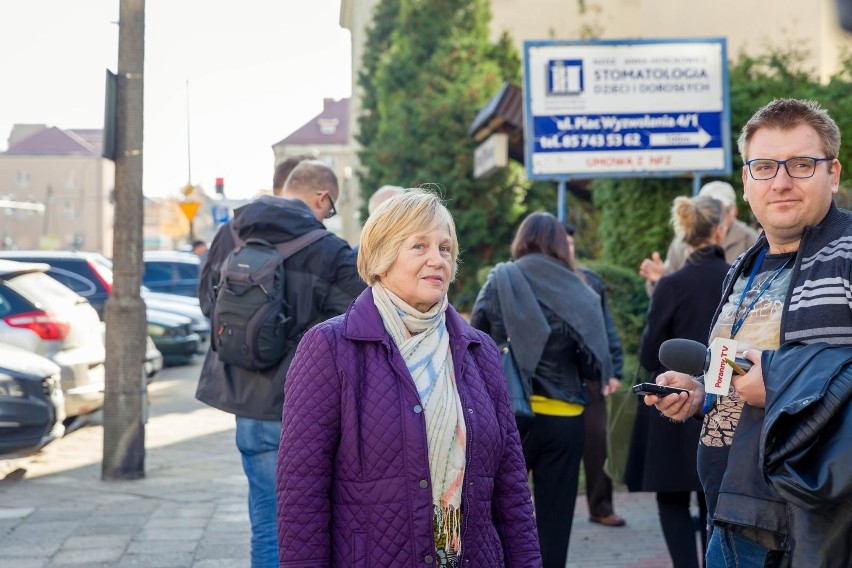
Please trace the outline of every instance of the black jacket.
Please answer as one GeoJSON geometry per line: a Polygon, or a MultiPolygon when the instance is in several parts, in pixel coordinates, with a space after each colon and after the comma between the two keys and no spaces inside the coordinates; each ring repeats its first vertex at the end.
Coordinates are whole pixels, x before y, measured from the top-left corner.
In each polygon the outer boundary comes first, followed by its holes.
{"type": "Polygon", "coordinates": [[[603,310],[607,336],[610,347],[610,351],[612,362],[613,376],[620,380],[623,376],[623,366],[624,358],[622,346],[606,299],[606,285],[600,276],[588,268],[580,267],[580,271],[582,272],[586,279],[587,284],[600,296],[603,310]]]}
{"type": "Polygon", "coordinates": [[[791,527],[792,566],[848,566],[852,564],[852,542],[849,531],[852,521],[852,412],[849,403],[852,398],[852,348],[832,347],[824,343],[807,345],[789,343],[780,347],[777,352],[764,352],[761,364],[772,380],[767,382],[767,397],[759,453],[765,480],[788,504],[788,516],[791,527]],[[826,377],[820,381],[808,380],[815,376],[826,377]]]}
{"type": "MultiPolygon", "coordinates": [[[[545,306],[540,305],[552,330],[532,379],[533,394],[561,401],[588,405],[588,396],[583,387],[583,377],[596,377],[598,373],[590,356],[584,353],[568,324],[545,306]]],[[[471,325],[490,335],[498,345],[506,342],[507,334],[502,315],[496,283],[491,277],[483,287],[478,296],[471,314],[471,325]]],[[[610,341],[610,351],[616,351],[621,356],[621,345],[612,343],[613,336],[617,340],[617,335],[607,328],[607,334],[610,341]]],[[[606,312],[604,320],[608,326],[613,322],[606,312]]],[[[617,372],[621,373],[620,365],[623,359],[619,358],[617,372]]],[[[607,310],[606,305],[602,298],[602,309],[607,310]]],[[[616,370],[615,361],[612,368],[616,370]]]]}
{"type": "MultiPolygon", "coordinates": [[[[286,278],[286,297],[296,320],[295,330],[300,334],[315,324],[342,313],[366,286],[357,274],[356,257],[347,242],[330,233],[285,260],[286,278]]],[[[286,374],[295,351],[296,340],[293,348],[278,365],[267,370],[254,372],[221,363],[212,350],[208,351],[202,370],[196,394],[197,399],[213,407],[242,417],[264,420],[280,420],[283,402],[283,386],[286,374]]],[[[285,242],[323,226],[303,201],[264,196],[235,211],[234,228],[241,239],[261,238],[273,243],[285,242]]],[[[200,278],[199,295],[202,311],[209,317],[221,266],[235,245],[230,228],[225,224],[217,233],[210,247],[200,278]]]]}

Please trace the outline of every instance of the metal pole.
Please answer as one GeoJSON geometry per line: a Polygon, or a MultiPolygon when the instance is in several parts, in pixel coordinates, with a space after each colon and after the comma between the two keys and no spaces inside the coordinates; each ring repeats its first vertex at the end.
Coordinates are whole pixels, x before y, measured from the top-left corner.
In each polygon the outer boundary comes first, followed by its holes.
{"type": "Polygon", "coordinates": [[[558,192],[557,215],[559,221],[564,223],[566,216],[566,180],[558,180],[558,192]]]}
{"type": "Polygon", "coordinates": [[[701,174],[695,173],[693,176],[693,196],[699,195],[698,194],[702,185],[701,181],[702,177],[701,174]]]}
{"type": "Polygon", "coordinates": [[[190,123],[190,109],[189,86],[189,82],[187,78],[186,83],[186,110],[187,132],[187,153],[188,173],[187,184],[191,185],[192,181],[191,170],[191,158],[190,123]]]}
{"type": "Polygon", "coordinates": [[[146,401],[147,393],[143,366],[146,332],[145,305],[140,296],[142,257],[143,191],[143,85],[145,0],[120,0],[120,8],[116,119],[115,217],[122,222],[114,224],[113,287],[105,306],[106,346],[102,476],[103,480],[136,479],[144,477],[146,401]]]}

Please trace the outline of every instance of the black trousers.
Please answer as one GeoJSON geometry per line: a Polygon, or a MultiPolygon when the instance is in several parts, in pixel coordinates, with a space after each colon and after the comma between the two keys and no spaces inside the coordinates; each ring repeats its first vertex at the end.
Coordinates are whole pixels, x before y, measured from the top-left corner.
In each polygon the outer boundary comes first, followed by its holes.
{"type": "Polygon", "coordinates": [[[697,522],[693,519],[690,510],[690,492],[657,492],[656,497],[661,526],[668,550],[672,559],[674,568],[700,568],[699,557],[703,559],[707,548],[706,520],[707,514],[706,503],[703,492],[697,492],[699,511],[697,522]],[[696,545],[696,532],[700,532],[701,544],[700,549],[696,545]]]}
{"type": "Polygon", "coordinates": [[[582,416],[564,417],[536,415],[526,432],[522,432],[523,440],[523,449],[527,467],[532,472],[536,522],[544,568],[564,568],[566,564],[575,504],[578,488],[580,462],[583,454],[584,420],[582,416]]]}
{"type": "Polygon", "coordinates": [[[586,386],[590,401],[583,414],[585,425],[584,447],[582,459],[585,476],[586,496],[590,516],[598,518],[605,517],[614,513],[613,502],[613,483],[603,470],[605,461],[607,457],[607,422],[606,399],[600,391],[600,382],[590,382],[586,386]]]}

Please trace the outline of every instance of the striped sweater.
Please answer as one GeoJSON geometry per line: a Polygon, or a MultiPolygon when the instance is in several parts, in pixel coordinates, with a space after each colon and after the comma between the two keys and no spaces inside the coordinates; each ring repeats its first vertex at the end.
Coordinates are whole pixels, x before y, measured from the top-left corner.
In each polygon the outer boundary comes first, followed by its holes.
{"type": "MultiPolygon", "coordinates": [[[[832,203],[829,212],[819,225],[806,227],[797,253],[793,270],[793,278],[786,300],[781,326],[781,342],[800,341],[805,343],[824,342],[835,345],[852,345],[852,237],[852,212],[840,209],[832,203]]],[[[735,261],[725,280],[723,299],[729,296],[738,277],[750,268],[757,255],[766,244],[765,236],[761,235],[756,244],[735,261]]],[[[724,301],[717,308],[714,320],[718,317],[724,301]]]]}

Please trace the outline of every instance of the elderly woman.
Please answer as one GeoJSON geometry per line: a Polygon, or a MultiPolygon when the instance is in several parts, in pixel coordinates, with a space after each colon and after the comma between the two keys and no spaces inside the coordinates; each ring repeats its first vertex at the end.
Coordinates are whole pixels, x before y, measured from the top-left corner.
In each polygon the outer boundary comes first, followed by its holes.
{"type": "Polygon", "coordinates": [[[424,190],[410,189],[382,204],[368,219],[361,236],[358,270],[370,288],[359,296],[344,315],[314,326],[301,341],[287,377],[277,481],[280,566],[306,567],[465,566],[530,568],[541,566],[525,465],[496,347],[488,336],[471,328],[448,303],[447,290],[456,273],[458,246],[453,219],[437,195],[424,190]]]}
{"type": "Polygon", "coordinates": [[[595,382],[595,389],[612,375],[612,365],[603,309],[599,295],[588,286],[582,273],[577,271],[570,252],[565,226],[551,214],[538,212],[530,215],[522,222],[511,247],[513,262],[498,264],[490,274],[474,305],[470,321],[473,326],[486,332],[501,345],[510,339],[520,372],[531,384],[532,422],[523,426],[523,452],[533,476],[536,517],[544,568],[565,568],[579,478],[579,469],[584,447],[584,409],[590,400],[583,386],[584,378],[595,382]]]}

